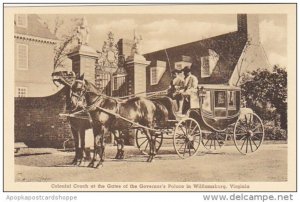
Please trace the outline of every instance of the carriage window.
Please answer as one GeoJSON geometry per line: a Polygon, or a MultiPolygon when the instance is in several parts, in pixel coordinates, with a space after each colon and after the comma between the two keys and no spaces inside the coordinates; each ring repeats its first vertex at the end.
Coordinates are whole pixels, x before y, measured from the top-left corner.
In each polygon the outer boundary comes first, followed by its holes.
{"type": "Polygon", "coordinates": [[[228,107],[231,109],[236,109],[236,92],[234,91],[228,91],[228,107]]]}
{"type": "Polygon", "coordinates": [[[215,91],[215,107],[225,108],[226,106],[226,101],[225,96],[226,98],[225,91],[215,91]]]}

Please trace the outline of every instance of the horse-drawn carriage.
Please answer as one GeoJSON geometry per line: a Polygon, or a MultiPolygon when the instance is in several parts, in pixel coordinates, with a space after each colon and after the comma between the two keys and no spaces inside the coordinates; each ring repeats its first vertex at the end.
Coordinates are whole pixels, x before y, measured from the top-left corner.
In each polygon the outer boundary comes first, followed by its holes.
{"type": "MultiPolygon", "coordinates": [[[[161,92],[156,92],[148,94],[145,99],[137,97],[124,100],[117,98],[110,97],[98,92],[97,88],[91,83],[83,78],[77,80],[70,85],[65,79],[62,79],[59,73],[54,73],[54,80],[59,81],[70,87],[71,96],[75,97],[82,104],[84,99],[86,102],[86,106],[81,106],[82,110],[77,111],[66,115],[76,118],[76,115],[85,112],[89,114],[90,120],[93,125],[95,140],[95,147],[98,143],[103,150],[97,150],[102,162],[103,161],[104,145],[104,133],[132,129],[136,130],[136,145],[142,152],[149,155],[148,161],[152,161],[154,157],[161,147],[164,140],[171,139],[178,156],[184,159],[196,155],[201,145],[210,150],[215,150],[222,147],[229,138],[233,139],[236,147],[239,152],[243,154],[247,154],[252,153],[258,150],[262,143],[264,138],[264,129],[262,121],[250,108],[241,108],[241,93],[240,88],[224,85],[199,85],[197,92],[190,96],[190,108],[184,117],[180,116],[176,116],[173,109],[171,99],[161,92]]],[[[118,150],[118,154],[123,152],[118,150]]],[[[95,160],[93,157],[92,165],[95,160]]],[[[102,163],[100,161],[97,166],[102,163]]]]}
{"type": "MultiPolygon", "coordinates": [[[[164,140],[169,139],[173,139],[173,145],[178,155],[182,158],[187,158],[196,155],[201,144],[208,150],[216,150],[224,146],[225,142],[229,139],[233,139],[235,145],[238,151],[243,154],[248,154],[257,151],[264,139],[264,129],[262,121],[250,108],[241,108],[240,97],[240,88],[231,86],[219,85],[200,85],[197,94],[191,97],[191,107],[185,117],[176,117],[176,120],[169,120],[168,127],[157,131],[156,136],[157,143],[156,148],[158,151],[162,145],[164,140]]],[[[149,152],[149,143],[143,131],[138,128],[136,130],[136,144],[140,151],[145,154],[149,152]]],[[[154,93],[150,96],[156,96],[154,93]]]]}

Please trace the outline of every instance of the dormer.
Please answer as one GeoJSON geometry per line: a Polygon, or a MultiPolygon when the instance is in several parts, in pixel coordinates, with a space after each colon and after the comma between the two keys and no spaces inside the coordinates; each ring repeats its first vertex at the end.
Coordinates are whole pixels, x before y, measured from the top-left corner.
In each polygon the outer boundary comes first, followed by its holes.
{"type": "Polygon", "coordinates": [[[210,77],[219,59],[219,55],[214,51],[212,49],[208,49],[208,56],[205,56],[201,57],[201,78],[205,78],[210,77]]]}
{"type": "Polygon", "coordinates": [[[175,62],[174,67],[174,69],[180,70],[184,68],[186,66],[191,67],[192,63],[191,61],[191,57],[190,56],[186,56],[182,55],[180,61],[175,62]]]}
{"type": "Polygon", "coordinates": [[[157,60],[154,65],[155,66],[150,67],[150,84],[153,85],[157,85],[159,82],[161,78],[166,70],[166,62],[164,61],[157,60]]]}

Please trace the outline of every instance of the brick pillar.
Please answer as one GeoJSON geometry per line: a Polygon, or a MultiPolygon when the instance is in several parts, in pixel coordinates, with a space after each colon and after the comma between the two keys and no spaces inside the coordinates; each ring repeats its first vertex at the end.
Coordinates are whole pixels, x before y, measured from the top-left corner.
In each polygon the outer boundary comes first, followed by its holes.
{"type": "Polygon", "coordinates": [[[72,71],[74,71],[77,77],[84,73],[86,79],[92,82],[93,83],[95,83],[95,71],[96,59],[99,57],[94,49],[87,45],[79,45],[69,53],[68,56],[72,61],[72,71]]]}
{"type": "MultiPolygon", "coordinates": [[[[128,86],[127,87],[128,91],[128,95],[134,95],[132,94],[143,93],[136,96],[144,96],[147,94],[142,92],[146,92],[146,68],[150,63],[150,61],[146,61],[146,59],[141,55],[134,54],[133,56],[129,56],[126,61],[127,81],[128,86]]],[[[136,132],[136,130],[129,130],[130,135],[128,136],[130,137],[128,141],[129,145],[133,145],[136,146],[135,136],[136,132]]]]}
{"type": "MultiPolygon", "coordinates": [[[[146,68],[150,63],[150,61],[148,61],[141,55],[134,54],[133,56],[129,56],[126,61],[126,68],[128,76],[127,83],[128,81],[128,93],[129,95],[146,92],[146,68]]],[[[139,96],[142,96],[146,94],[144,94],[139,94],[139,96]]]]}

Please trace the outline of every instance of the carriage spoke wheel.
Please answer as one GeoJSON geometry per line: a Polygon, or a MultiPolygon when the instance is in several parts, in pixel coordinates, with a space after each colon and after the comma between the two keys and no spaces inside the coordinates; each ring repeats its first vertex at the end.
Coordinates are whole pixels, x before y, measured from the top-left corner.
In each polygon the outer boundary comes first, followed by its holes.
{"type": "Polygon", "coordinates": [[[191,157],[197,154],[199,147],[201,143],[201,130],[199,125],[195,119],[191,118],[185,118],[178,122],[178,123],[175,129],[173,139],[173,144],[176,151],[179,157],[184,159],[187,158],[191,157]]]}
{"type": "Polygon", "coordinates": [[[210,151],[214,151],[220,149],[224,146],[225,142],[227,139],[227,135],[224,133],[213,132],[211,133],[206,133],[202,135],[202,144],[206,149],[210,151]]]}
{"type": "Polygon", "coordinates": [[[252,113],[248,113],[240,116],[236,123],[234,127],[234,142],[236,147],[241,154],[247,154],[252,153],[258,150],[262,143],[264,139],[264,129],[262,121],[256,114],[252,113]]]}
{"type": "MultiPolygon", "coordinates": [[[[138,148],[141,152],[142,154],[149,155],[150,151],[150,146],[149,141],[146,134],[145,133],[143,129],[137,129],[136,132],[136,144],[138,148]]],[[[156,152],[158,152],[162,144],[163,140],[163,134],[161,133],[156,133],[156,141],[155,145],[156,149],[156,152]]]]}

